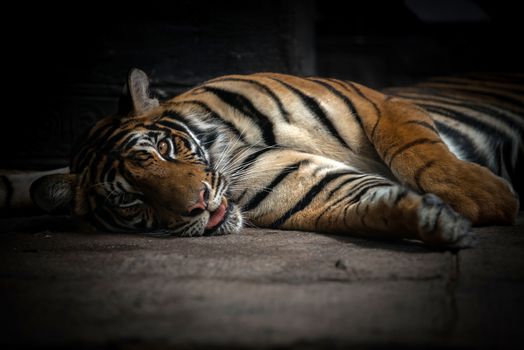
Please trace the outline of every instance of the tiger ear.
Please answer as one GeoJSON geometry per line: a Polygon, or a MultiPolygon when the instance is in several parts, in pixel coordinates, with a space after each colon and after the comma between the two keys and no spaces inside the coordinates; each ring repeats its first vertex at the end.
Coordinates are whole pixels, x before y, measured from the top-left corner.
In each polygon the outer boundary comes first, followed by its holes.
{"type": "Polygon", "coordinates": [[[123,116],[131,116],[140,115],[160,105],[158,99],[151,97],[149,91],[149,78],[145,72],[137,68],[132,68],[129,73],[127,82],[124,87],[119,102],[118,115],[123,116]]]}
{"type": "Polygon", "coordinates": [[[31,198],[34,204],[46,212],[52,214],[70,214],[72,211],[77,181],[77,174],[52,174],[41,177],[31,184],[30,191],[31,198]]]}

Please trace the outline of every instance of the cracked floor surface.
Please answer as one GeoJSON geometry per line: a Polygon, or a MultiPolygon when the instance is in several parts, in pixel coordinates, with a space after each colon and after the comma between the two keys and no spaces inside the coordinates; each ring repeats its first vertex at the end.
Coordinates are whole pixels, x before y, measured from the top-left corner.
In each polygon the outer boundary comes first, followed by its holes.
{"type": "Polygon", "coordinates": [[[290,349],[343,348],[350,346],[365,348],[390,347],[511,348],[520,342],[524,322],[524,212],[515,227],[476,228],[478,247],[457,252],[431,249],[417,242],[382,241],[291,231],[245,229],[241,234],[218,237],[179,239],[165,239],[119,234],[77,234],[58,219],[36,218],[29,220],[4,219],[1,223],[0,246],[0,295],[2,302],[0,344],[16,348],[63,348],[134,349],[267,348],[290,349]]]}

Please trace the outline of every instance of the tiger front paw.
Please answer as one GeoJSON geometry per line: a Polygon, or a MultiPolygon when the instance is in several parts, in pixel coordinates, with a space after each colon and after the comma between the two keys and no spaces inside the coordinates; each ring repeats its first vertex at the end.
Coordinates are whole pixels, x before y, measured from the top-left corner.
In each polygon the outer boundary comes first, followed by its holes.
{"type": "Polygon", "coordinates": [[[518,197],[509,183],[505,180],[495,175],[486,168],[479,165],[467,162],[460,161],[452,167],[444,167],[440,169],[440,175],[445,178],[435,179],[427,192],[435,193],[447,203],[456,211],[471,221],[475,225],[509,225],[514,224],[519,209],[518,197]]]}
{"type": "Polygon", "coordinates": [[[418,210],[418,234],[423,242],[433,245],[438,245],[457,248],[467,248],[475,246],[476,242],[476,238],[471,229],[471,223],[466,219],[457,213],[447,204],[433,194],[426,194],[421,197],[422,200],[418,210]]]}

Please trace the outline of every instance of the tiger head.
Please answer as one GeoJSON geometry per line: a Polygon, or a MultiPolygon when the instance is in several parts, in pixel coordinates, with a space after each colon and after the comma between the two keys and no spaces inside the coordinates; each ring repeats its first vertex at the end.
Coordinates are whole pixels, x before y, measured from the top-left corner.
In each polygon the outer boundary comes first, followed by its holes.
{"type": "Polygon", "coordinates": [[[166,108],[148,95],[149,79],[143,71],[135,69],[130,72],[124,96],[120,104],[121,111],[128,105],[128,112],[100,120],[88,133],[73,155],[69,174],[47,176],[35,181],[31,190],[33,201],[44,210],[51,212],[67,209],[75,216],[83,219],[99,230],[114,232],[139,232],[162,235],[195,236],[233,233],[239,231],[242,224],[242,217],[239,209],[228,197],[228,181],[225,176],[213,168],[213,162],[205,146],[184,122],[172,113],[166,113],[166,108]]]}

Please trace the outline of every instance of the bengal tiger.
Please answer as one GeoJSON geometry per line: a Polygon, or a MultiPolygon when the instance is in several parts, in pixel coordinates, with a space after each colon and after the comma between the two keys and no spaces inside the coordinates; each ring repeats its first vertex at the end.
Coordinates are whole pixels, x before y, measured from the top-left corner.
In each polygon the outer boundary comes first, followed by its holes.
{"type": "Polygon", "coordinates": [[[244,226],[420,240],[429,244],[468,248],[476,241],[470,225],[513,224],[520,206],[515,188],[524,151],[522,140],[524,105],[522,75],[515,81],[506,76],[482,78],[468,76],[434,80],[407,88],[392,89],[380,92],[356,83],[334,79],[308,78],[272,73],[225,76],[210,80],[162,103],[150,95],[149,79],[143,71],[134,68],[129,74],[118,115],[102,119],[93,126],[73,153],[69,173],[44,175],[31,185],[33,203],[51,213],[66,209],[98,230],[113,232],[133,232],[157,235],[195,236],[237,233],[244,226]]]}

